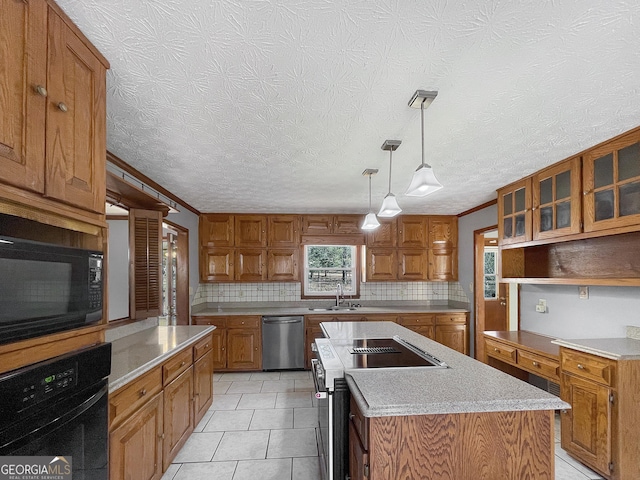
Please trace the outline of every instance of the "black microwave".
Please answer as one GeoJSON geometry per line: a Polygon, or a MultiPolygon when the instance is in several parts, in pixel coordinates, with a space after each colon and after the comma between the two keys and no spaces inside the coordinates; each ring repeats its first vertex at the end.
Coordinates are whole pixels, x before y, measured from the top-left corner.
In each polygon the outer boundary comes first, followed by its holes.
{"type": "Polygon", "coordinates": [[[102,318],[103,292],[103,254],[100,252],[20,239],[0,235],[0,344],[6,343],[72,329],[99,322],[102,318]]]}

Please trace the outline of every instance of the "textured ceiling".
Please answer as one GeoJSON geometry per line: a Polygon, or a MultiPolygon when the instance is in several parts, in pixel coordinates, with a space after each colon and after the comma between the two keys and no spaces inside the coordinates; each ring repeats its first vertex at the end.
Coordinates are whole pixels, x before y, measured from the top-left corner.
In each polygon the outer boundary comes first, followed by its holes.
{"type": "Polygon", "coordinates": [[[56,0],[112,64],[108,77],[108,149],[202,212],[367,212],[369,187],[361,172],[366,168],[380,168],[373,180],[373,201],[376,211],[387,191],[389,153],[379,149],[386,138],[404,142],[394,154],[392,190],[406,213],[456,214],[495,198],[495,189],[640,124],[640,3],[634,0],[477,0],[375,0],[56,0]],[[406,106],[415,89],[438,90],[439,96],[425,112],[425,156],[445,188],[425,198],[404,197],[411,175],[420,162],[420,112],[406,106]]]}

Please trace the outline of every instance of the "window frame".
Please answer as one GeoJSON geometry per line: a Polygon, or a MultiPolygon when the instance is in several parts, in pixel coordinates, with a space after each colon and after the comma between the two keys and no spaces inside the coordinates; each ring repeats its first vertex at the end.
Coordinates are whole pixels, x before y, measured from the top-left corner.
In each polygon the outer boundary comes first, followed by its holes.
{"type": "Polygon", "coordinates": [[[362,255],[360,246],[351,244],[346,244],[338,242],[327,244],[313,243],[302,245],[302,257],[303,263],[301,283],[301,299],[322,299],[335,298],[335,291],[322,294],[309,293],[307,289],[309,277],[308,256],[308,247],[348,247],[353,249],[353,257],[354,263],[351,268],[353,284],[353,290],[344,292],[344,297],[348,297],[351,299],[360,299],[360,280],[361,264],[362,255]]]}

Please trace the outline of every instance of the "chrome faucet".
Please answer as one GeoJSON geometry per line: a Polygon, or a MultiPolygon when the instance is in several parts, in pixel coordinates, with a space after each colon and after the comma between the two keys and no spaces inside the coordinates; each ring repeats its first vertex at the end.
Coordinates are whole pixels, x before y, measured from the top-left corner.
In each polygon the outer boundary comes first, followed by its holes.
{"type": "Polygon", "coordinates": [[[341,283],[337,283],[336,288],[336,307],[339,307],[341,302],[339,297],[344,295],[344,292],[343,287],[341,283]]]}

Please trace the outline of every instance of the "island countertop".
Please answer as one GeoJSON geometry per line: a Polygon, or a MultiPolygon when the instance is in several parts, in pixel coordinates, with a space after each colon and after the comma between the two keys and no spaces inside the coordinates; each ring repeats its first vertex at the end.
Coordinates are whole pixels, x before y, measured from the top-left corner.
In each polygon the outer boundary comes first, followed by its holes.
{"type": "Polygon", "coordinates": [[[196,342],[214,330],[214,326],[160,326],[151,328],[112,341],[112,364],[111,373],[108,379],[109,391],[113,392],[161,363],[179,350],[196,342]]]}
{"type": "Polygon", "coordinates": [[[344,372],[353,397],[365,416],[371,417],[460,413],[567,409],[569,405],[553,395],[398,325],[391,322],[328,322],[321,325],[331,342],[339,344],[358,338],[386,338],[397,335],[438,358],[448,364],[450,368],[444,369],[406,368],[382,369],[351,369],[344,372]]]}

